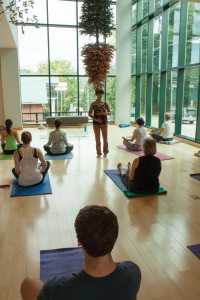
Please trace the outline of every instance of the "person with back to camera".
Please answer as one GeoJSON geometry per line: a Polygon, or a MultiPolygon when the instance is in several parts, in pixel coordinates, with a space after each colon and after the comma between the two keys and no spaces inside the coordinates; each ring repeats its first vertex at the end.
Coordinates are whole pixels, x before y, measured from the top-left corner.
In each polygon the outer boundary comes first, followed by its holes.
{"type": "Polygon", "coordinates": [[[82,247],[84,253],[85,263],[83,270],[70,276],[55,277],[48,280],[45,284],[39,280],[28,278],[24,280],[21,286],[21,294],[23,300],[84,300],[109,300],[113,299],[118,300],[135,300],[140,287],[141,279],[141,273],[139,267],[134,263],[130,261],[126,261],[117,263],[113,260],[111,252],[118,236],[118,223],[116,215],[107,207],[95,205],[89,205],[80,210],[75,221],[75,228],[78,241],[78,245],[82,247]]]}
{"type": "Polygon", "coordinates": [[[132,150],[138,150],[138,151],[142,149],[141,145],[142,145],[143,140],[147,134],[147,129],[143,127],[144,125],[144,119],[140,117],[136,119],[136,124],[139,126],[133,132],[133,134],[131,138],[127,138],[123,136],[123,143],[126,147],[127,149],[132,150]]]}
{"type": "Polygon", "coordinates": [[[21,139],[23,143],[23,145],[20,149],[15,151],[14,154],[14,160],[15,166],[12,170],[13,175],[17,178],[18,182],[19,185],[24,186],[31,186],[42,183],[48,171],[50,164],[48,161],[45,161],[44,157],[40,149],[31,147],[30,144],[32,140],[32,136],[30,132],[26,131],[24,131],[21,136],[21,139]],[[38,159],[39,159],[41,163],[41,167],[38,167],[38,159]]]}
{"type": "Polygon", "coordinates": [[[142,147],[144,152],[144,156],[139,157],[133,160],[132,165],[129,161],[128,165],[128,169],[126,173],[122,170],[122,165],[120,162],[117,167],[121,176],[121,179],[123,183],[129,191],[140,194],[155,193],[159,190],[159,177],[161,170],[161,160],[153,155],[156,153],[156,143],[154,139],[150,137],[144,138],[142,147]]]}
{"type": "Polygon", "coordinates": [[[66,133],[60,129],[60,128],[62,124],[62,120],[60,119],[55,119],[54,123],[55,127],[55,130],[51,132],[50,131],[48,143],[44,145],[44,149],[48,154],[53,155],[63,155],[68,153],[72,151],[73,149],[73,145],[69,143],[68,143],[66,135],[66,133]]]}
{"type": "Polygon", "coordinates": [[[5,154],[13,154],[15,150],[16,150],[22,147],[22,144],[19,138],[17,131],[13,130],[12,131],[12,127],[13,123],[11,119],[6,119],[5,123],[6,127],[1,133],[1,146],[4,153],[5,154]]]}
{"type": "Polygon", "coordinates": [[[91,103],[88,115],[92,120],[93,118],[93,128],[95,136],[96,144],[97,158],[100,158],[102,154],[101,149],[101,140],[100,133],[102,133],[103,143],[103,149],[104,157],[106,157],[109,151],[108,146],[108,138],[107,140],[108,131],[107,116],[112,114],[111,113],[110,108],[107,102],[105,102],[102,98],[102,97],[104,93],[103,89],[96,89],[95,94],[97,97],[95,101],[91,103]]]}
{"type": "Polygon", "coordinates": [[[173,139],[173,135],[174,127],[172,122],[171,121],[171,117],[170,113],[165,112],[164,117],[165,121],[163,122],[162,127],[158,130],[152,130],[149,134],[157,141],[155,142],[164,141],[172,141],[173,139]]]}

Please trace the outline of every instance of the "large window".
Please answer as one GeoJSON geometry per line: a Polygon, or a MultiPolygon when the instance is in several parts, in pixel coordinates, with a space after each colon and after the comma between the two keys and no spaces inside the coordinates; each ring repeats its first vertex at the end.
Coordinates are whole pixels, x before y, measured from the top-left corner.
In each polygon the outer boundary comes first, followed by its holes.
{"type": "Polygon", "coordinates": [[[132,32],[132,78],[135,83],[135,62],[137,62],[137,83],[134,88],[134,93],[135,117],[144,116],[147,127],[160,127],[164,119],[164,112],[170,112],[172,120],[175,126],[175,135],[194,140],[199,140],[200,126],[197,116],[200,98],[199,82],[200,56],[200,28],[199,24],[200,16],[200,4],[198,3],[168,0],[153,0],[151,1],[139,0],[133,3],[133,12],[135,23],[132,32]],[[136,6],[144,10],[142,14],[135,9],[136,6]]]}
{"type": "MultiPolygon", "coordinates": [[[[94,99],[94,90],[92,86],[87,83],[87,78],[83,64],[81,54],[81,49],[86,43],[95,42],[94,38],[88,38],[79,34],[78,23],[80,19],[82,1],[72,0],[35,0],[34,8],[34,12],[38,17],[39,29],[35,28],[34,24],[27,24],[23,35],[19,28],[19,46],[20,66],[22,101],[22,110],[23,122],[28,123],[32,123],[45,121],[47,115],[59,116],[66,115],[79,115],[88,114],[89,105],[94,99]]],[[[114,116],[115,98],[115,68],[116,53],[114,55],[105,85],[106,91],[105,96],[105,100],[109,102],[114,116]]],[[[115,29],[106,42],[116,46],[115,29]]],[[[114,18],[114,22],[116,25],[115,1],[111,6],[114,18]]]]}

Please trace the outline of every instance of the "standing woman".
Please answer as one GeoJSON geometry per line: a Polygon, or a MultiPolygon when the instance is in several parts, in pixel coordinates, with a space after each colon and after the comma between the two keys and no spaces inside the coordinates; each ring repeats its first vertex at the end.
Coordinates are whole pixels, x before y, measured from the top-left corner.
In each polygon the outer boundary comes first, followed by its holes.
{"type": "Polygon", "coordinates": [[[32,140],[32,136],[30,132],[26,131],[24,131],[21,136],[21,139],[23,143],[23,146],[18,150],[14,152],[14,158],[15,168],[12,169],[12,172],[17,179],[18,180],[18,184],[22,186],[32,186],[41,183],[44,179],[48,171],[50,164],[48,161],[45,161],[44,157],[40,149],[31,147],[30,144],[32,140]],[[41,167],[38,167],[38,158],[41,163],[41,167]]]}
{"type": "Polygon", "coordinates": [[[101,149],[101,134],[102,132],[103,144],[103,149],[104,157],[106,157],[109,151],[108,148],[108,144],[107,135],[108,131],[107,116],[112,114],[111,113],[110,108],[108,104],[102,99],[102,97],[104,93],[103,89],[96,89],[95,93],[96,97],[96,101],[92,102],[90,106],[89,112],[88,114],[91,119],[93,119],[93,128],[95,136],[96,144],[97,158],[100,158],[102,154],[101,149]]]}
{"type": "Polygon", "coordinates": [[[11,129],[13,124],[12,120],[10,119],[6,119],[5,123],[6,127],[1,133],[1,146],[4,153],[5,154],[13,154],[15,150],[16,150],[22,147],[22,143],[20,142],[19,137],[17,131],[11,129]]]}

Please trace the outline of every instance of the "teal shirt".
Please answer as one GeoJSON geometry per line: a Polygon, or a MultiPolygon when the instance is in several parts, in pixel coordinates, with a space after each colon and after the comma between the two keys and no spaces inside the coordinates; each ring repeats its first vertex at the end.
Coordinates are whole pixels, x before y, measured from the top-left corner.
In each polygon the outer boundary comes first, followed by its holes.
{"type": "Polygon", "coordinates": [[[74,274],[70,276],[55,277],[50,279],[46,282],[43,287],[37,298],[39,300],[107,300],[134,300],[137,298],[137,294],[139,290],[141,279],[141,273],[139,267],[132,262],[128,261],[127,262],[116,263],[116,269],[112,273],[107,276],[103,277],[93,277],[89,275],[83,270],[77,274],[74,274]]]}

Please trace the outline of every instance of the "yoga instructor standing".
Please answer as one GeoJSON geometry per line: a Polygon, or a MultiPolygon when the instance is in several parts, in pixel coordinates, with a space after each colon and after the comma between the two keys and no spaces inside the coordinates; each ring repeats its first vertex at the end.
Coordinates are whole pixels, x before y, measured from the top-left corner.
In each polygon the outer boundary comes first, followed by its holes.
{"type": "Polygon", "coordinates": [[[106,157],[109,151],[108,148],[107,132],[108,132],[107,116],[112,114],[111,113],[110,108],[108,104],[102,99],[102,97],[104,93],[103,89],[96,89],[95,93],[96,97],[96,101],[92,102],[90,106],[89,112],[88,116],[92,119],[93,119],[93,128],[95,136],[96,144],[97,158],[101,158],[102,153],[101,150],[101,134],[102,132],[103,144],[103,149],[104,157],[106,157]]]}

